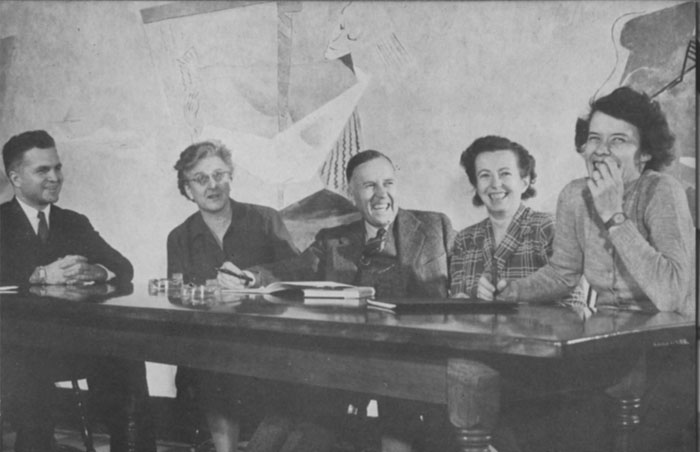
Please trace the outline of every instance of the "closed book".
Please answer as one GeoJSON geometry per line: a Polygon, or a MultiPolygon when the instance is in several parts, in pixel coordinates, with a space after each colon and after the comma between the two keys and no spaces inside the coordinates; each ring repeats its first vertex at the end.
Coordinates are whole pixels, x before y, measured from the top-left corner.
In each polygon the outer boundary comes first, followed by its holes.
{"type": "Polygon", "coordinates": [[[356,286],[328,281],[308,281],[290,282],[281,281],[272,283],[267,286],[258,288],[235,290],[235,292],[245,293],[274,295],[281,298],[327,299],[361,299],[373,297],[375,293],[374,287],[362,286],[356,286]]]}

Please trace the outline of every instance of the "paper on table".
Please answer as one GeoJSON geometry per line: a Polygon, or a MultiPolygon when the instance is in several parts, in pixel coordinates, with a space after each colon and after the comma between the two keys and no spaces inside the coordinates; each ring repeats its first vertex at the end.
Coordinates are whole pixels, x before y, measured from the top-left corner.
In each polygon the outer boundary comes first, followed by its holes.
{"type": "Polygon", "coordinates": [[[374,296],[374,289],[371,287],[355,286],[329,281],[305,281],[289,282],[279,281],[264,287],[256,288],[228,289],[221,290],[225,293],[269,294],[280,294],[285,292],[289,295],[297,295],[306,298],[368,298],[374,296]]]}

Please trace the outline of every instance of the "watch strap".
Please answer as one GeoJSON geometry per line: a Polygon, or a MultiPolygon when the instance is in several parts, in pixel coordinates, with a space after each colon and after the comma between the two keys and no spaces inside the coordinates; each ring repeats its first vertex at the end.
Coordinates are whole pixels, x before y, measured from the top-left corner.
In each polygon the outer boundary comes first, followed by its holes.
{"type": "Polygon", "coordinates": [[[607,231],[611,228],[611,227],[621,225],[627,218],[626,214],[622,212],[618,212],[614,214],[613,214],[611,218],[607,221],[606,221],[604,225],[607,231]]]}

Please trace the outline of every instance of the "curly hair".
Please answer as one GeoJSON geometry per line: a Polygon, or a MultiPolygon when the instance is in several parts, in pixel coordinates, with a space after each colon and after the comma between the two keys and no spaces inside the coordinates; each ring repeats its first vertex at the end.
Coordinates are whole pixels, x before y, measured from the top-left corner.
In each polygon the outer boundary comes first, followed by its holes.
{"type": "Polygon", "coordinates": [[[189,146],[180,154],[179,158],[174,167],[177,172],[178,186],[180,193],[189,200],[185,187],[188,181],[184,174],[192,169],[202,160],[207,157],[214,156],[219,157],[233,172],[233,165],[230,150],[225,147],[222,143],[215,141],[206,141],[195,143],[189,146]]]}
{"type": "Polygon", "coordinates": [[[582,138],[588,136],[588,128],[594,113],[600,112],[620,120],[626,121],[637,128],[640,136],[640,152],[651,157],[643,169],[660,170],[664,167],[670,165],[676,157],[674,147],[675,137],[671,131],[665,115],[658,102],[653,100],[646,94],[627,87],[619,87],[608,95],[596,100],[592,100],[590,104],[590,111],[587,118],[577,123],[575,142],[579,153],[582,147],[578,146],[582,138]]]}
{"type": "MultiPolygon", "coordinates": [[[[523,146],[504,137],[489,135],[477,139],[461,154],[460,163],[466,173],[471,184],[475,187],[477,186],[475,161],[478,155],[482,153],[504,150],[511,150],[516,156],[521,178],[529,176],[530,182],[529,187],[521,194],[521,199],[526,199],[536,196],[536,191],[533,186],[536,180],[535,161],[534,157],[523,146]]],[[[484,204],[476,192],[472,201],[474,205],[478,207],[484,204]]]]}

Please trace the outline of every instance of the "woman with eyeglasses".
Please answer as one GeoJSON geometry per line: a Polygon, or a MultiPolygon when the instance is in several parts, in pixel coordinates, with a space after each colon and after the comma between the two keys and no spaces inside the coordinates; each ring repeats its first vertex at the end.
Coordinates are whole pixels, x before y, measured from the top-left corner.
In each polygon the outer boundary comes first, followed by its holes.
{"type": "MultiPolygon", "coordinates": [[[[203,284],[208,280],[232,277],[216,270],[229,261],[239,268],[246,268],[296,256],[298,251],[278,212],[271,208],[239,202],[230,198],[233,169],[230,151],[218,142],[205,141],[193,144],[183,151],[174,167],[177,172],[179,190],[183,196],[197,205],[198,210],[170,232],[167,241],[168,278],[180,273],[185,283],[203,284]]],[[[180,368],[176,378],[179,396],[192,390],[206,415],[216,452],[237,451],[240,413],[234,407],[247,407],[260,404],[263,391],[259,382],[252,378],[236,377],[209,372],[180,368]]]]}
{"type": "Polygon", "coordinates": [[[499,299],[526,301],[547,301],[570,289],[583,274],[597,293],[597,306],[619,307],[651,311],[694,312],[694,227],[685,192],[676,178],[661,171],[674,160],[674,139],[664,114],[657,103],[644,94],[622,86],[606,96],[592,102],[589,116],[577,124],[577,149],[583,157],[588,174],[587,178],[574,180],[565,187],[559,197],[553,256],[548,265],[526,278],[514,281],[497,281],[486,296],[493,296],[494,289],[499,299]]]}
{"type": "MultiPolygon", "coordinates": [[[[596,308],[616,311],[636,310],[649,312],[672,311],[683,314],[688,319],[695,319],[695,254],[694,227],[686,194],[680,182],[663,170],[674,160],[674,137],[660,105],[645,94],[625,86],[591,102],[589,114],[576,123],[575,145],[585,164],[587,177],[574,180],[563,189],[558,199],[553,254],[549,264],[525,278],[513,281],[499,280],[491,290],[497,299],[539,303],[554,299],[567,290],[584,274],[597,295],[596,308]]],[[[688,440],[696,430],[695,363],[697,355],[692,345],[673,344],[669,346],[660,345],[647,349],[643,357],[649,385],[644,394],[645,426],[633,438],[630,447],[634,451],[692,450],[696,443],[688,440]]],[[[592,396],[577,402],[567,399],[556,414],[552,431],[564,432],[569,442],[562,450],[601,450],[608,445],[590,443],[604,440],[605,435],[590,435],[607,427],[603,416],[586,416],[608,400],[592,396]],[[586,425],[586,429],[569,427],[586,425]]],[[[602,365],[623,370],[640,359],[640,348],[633,347],[623,356],[616,356],[602,365]]]]}

